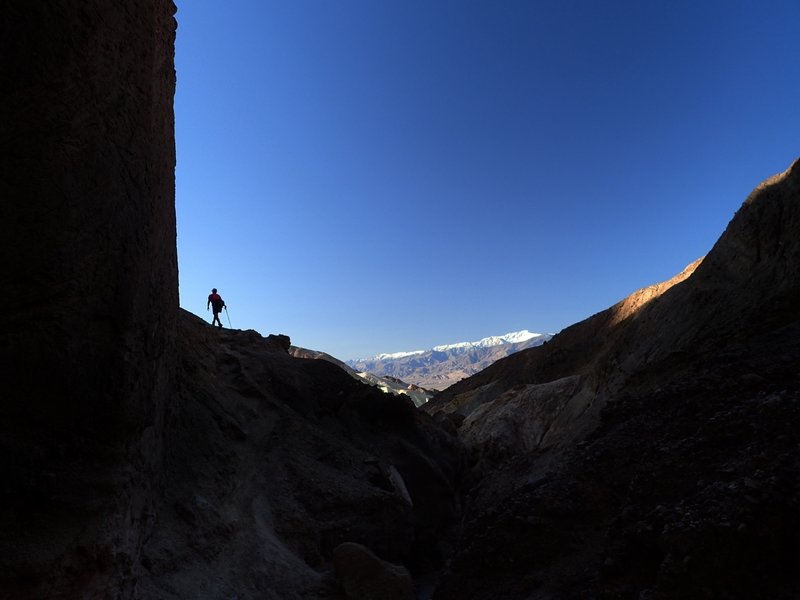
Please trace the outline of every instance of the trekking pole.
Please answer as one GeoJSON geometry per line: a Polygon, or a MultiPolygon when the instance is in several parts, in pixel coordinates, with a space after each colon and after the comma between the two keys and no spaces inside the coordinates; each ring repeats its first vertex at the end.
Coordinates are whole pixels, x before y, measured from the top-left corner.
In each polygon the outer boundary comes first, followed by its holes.
{"type": "Polygon", "coordinates": [[[227,308],[227,306],[223,307],[225,308],[226,315],[229,322],[229,328],[233,329],[232,328],[232,327],[229,315],[227,308]]]}

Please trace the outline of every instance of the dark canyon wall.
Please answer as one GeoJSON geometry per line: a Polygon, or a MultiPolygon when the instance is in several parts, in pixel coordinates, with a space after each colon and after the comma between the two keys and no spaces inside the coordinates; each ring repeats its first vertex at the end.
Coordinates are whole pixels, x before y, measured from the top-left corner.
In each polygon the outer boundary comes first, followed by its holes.
{"type": "Polygon", "coordinates": [[[4,314],[0,326],[0,361],[4,373],[0,441],[3,488],[0,522],[0,588],[13,597],[93,597],[111,577],[121,598],[129,594],[125,583],[134,568],[148,511],[150,479],[160,459],[161,420],[174,386],[174,339],[178,306],[174,193],[174,129],[173,125],[175,8],[171,0],[141,0],[131,4],[100,0],[12,0],[4,4],[0,44],[2,97],[0,135],[3,152],[0,174],[4,314]]]}

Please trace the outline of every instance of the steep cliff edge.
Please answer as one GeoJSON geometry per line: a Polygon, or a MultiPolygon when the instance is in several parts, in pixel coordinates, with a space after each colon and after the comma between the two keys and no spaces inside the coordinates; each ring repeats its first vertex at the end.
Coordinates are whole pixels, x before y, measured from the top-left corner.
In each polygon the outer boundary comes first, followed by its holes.
{"type": "Polygon", "coordinates": [[[800,566],[795,549],[800,541],[800,437],[795,426],[800,416],[800,170],[800,161],[758,187],[748,198],[709,254],[671,281],[641,291],[613,307],[565,330],[545,346],[513,356],[446,391],[427,408],[456,424],[473,457],[473,485],[466,502],[465,533],[435,598],[550,598],[573,597],[626,598],[793,598],[800,592],[793,574],[800,566]]]}
{"type": "Polygon", "coordinates": [[[151,485],[157,481],[165,411],[175,385],[174,339],[178,306],[174,193],[175,155],[173,125],[175,7],[170,0],[151,0],[120,4],[99,0],[13,1],[4,3],[0,47],[2,97],[0,178],[4,311],[0,327],[0,363],[4,366],[0,448],[3,487],[0,517],[0,587],[5,597],[70,598],[106,597],[112,587],[121,598],[133,593],[133,578],[152,503],[151,485]]]}

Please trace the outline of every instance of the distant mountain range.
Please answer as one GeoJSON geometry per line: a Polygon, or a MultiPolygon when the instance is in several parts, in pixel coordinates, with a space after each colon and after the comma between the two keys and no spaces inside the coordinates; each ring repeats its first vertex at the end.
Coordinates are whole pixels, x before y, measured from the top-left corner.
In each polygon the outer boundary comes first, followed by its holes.
{"type": "Polygon", "coordinates": [[[463,342],[437,346],[432,349],[382,354],[369,358],[346,361],[347,365],[356,371],[362,373],[366,372],[378,377],[393,377],[426,389],[441,390],[462,379],[481,371],[498,360],[521,350],[540,345],[552,338],[551,334],[534,333],[525,330],[498,336],[492,336],[473,342],[463,342]]]}
{"type": "Polygon", "coordinates": [[[407,396],[413,401],[414,405],[418,407],[428,402],[435,393],[393,377],[381,377],[368,372],[359,372],[344,362],[326,353],[290,345],[289,354],[297,358],[307,358],[328,361],[340,367],[355,379],[380,389],[384,392],[396,395],[402,394],[407,396]]]}

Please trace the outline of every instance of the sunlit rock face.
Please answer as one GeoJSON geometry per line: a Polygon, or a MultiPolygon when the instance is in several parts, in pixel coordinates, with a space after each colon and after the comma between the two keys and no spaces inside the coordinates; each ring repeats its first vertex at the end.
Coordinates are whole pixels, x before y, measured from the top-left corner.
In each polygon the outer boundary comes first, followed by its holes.
{"type": "Polygon", "coordinates": [[[473,476],[478,483],[468,493],[463,540],[440,584],[435,598],[562,598],[796,597],[800,591],[794,574],[800,566],[796,553],[785,553],[796,545],[800,516],[800,447],[796,430],[800,406],[800,162],[758,187],[747,199],[708,255],[668,282],[640,291],[614,306],[561,332],[543,347],[522,352],[443,392],[424,408],[457,427],[473,458],[473,476]]]}
{"type": "Polygon", "coordinates": [[[0,323],[0,361],[3,365],[2,437],[3,505],[0,523],[3,550],[0,588],[9,597],[99,597],[112,587],[120,598],[130,594],[149,511],[151,475],[160,459],[163,411],[174,387],[174,336],[178,304],[174,201],[174,143],[173,124],[175,8],[171,0],[116,3],[103,0],[14,0],[4,4],[1,54],[3,58],[2,101],[2,219],[4,317],[0,323]]]}
{"type": "Polygon", "coordinates": [[[766,181],[750,195],[710,253],[668,281],[638,291],[616,305],[566,329],[542,347],[521,352],[444,391],[425,411],[455,413],[467,416],[484,402],[494,401],[516,386],[541,385],[567,377],[579,376],[582,381],[571,400],[554,405],[547,423],[574,422],[571,428],[558,427],[540,439],[545,446],[569,442],[595,427],[599,410],[623,388],[628,392],[661,384],[662,373],[690,369],[699,354],[709,353],[754,335],[794,315],[799,291],[800,263],[796,233],[800,228],[796,199],[800,168],[796,162],[789,170],[766,181]]]}
{"type": "MultiPolygon", "coordinates": [[[[660,345],[660,338],[638,333],[639,315],[663,295],[692,275],[703,260],[699,258],[670,280],[641,289],[608,309],[567,328],[545,344],[502,359],[483,371],[445,390],[424,410],[434,413],[457,415],[459,424],[464,416],[462,437],[479,451],[506,453],[512,447],[530,450],[570,444],[596,426],[598,414],[612,391],[627,383],[631,371],[636,369],[643,357],[660,345]],[[634,350],[631,346],[646,345],[644,350],[634,350]],[[525,413],[531,418],[519,418],[525,413]]],[[[662,324],[675,320],[677,316],[670,313],[662,324]]]]}

